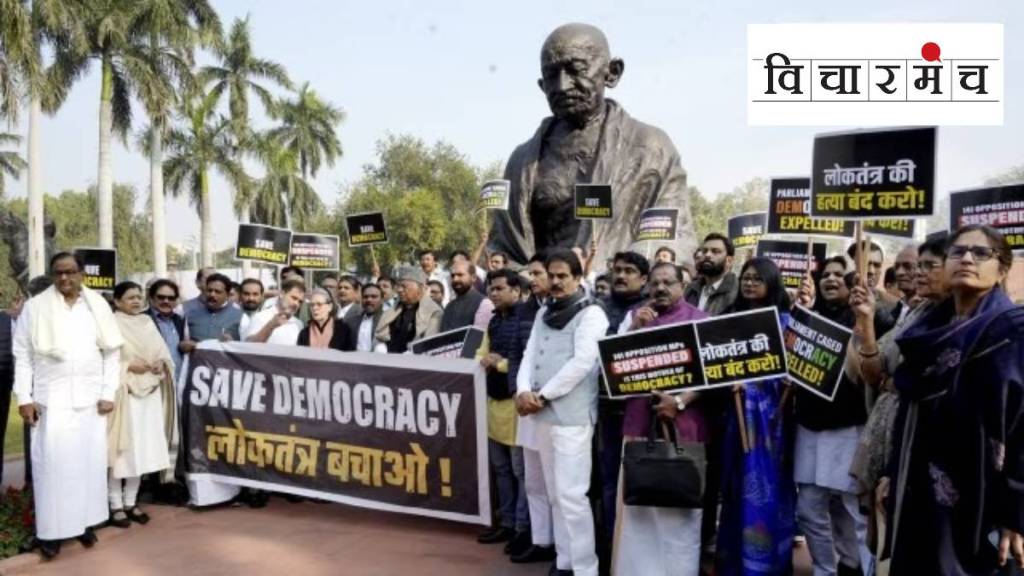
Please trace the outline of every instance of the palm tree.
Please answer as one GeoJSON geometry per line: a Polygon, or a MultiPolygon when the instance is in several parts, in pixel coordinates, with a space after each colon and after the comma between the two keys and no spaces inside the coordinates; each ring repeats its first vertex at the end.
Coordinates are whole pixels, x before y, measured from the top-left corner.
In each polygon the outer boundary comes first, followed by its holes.
{"type": "Polygon", "coordinates": [[[33,0],[30,5],[26,0],[0,0],[0,115],[16,122],[22,98],[29,101],[28,146],[28,257],[30,278],[45,272],[45,253],[43,192],[41,184],[42,160],[40,153],[41,117],[43,112],[53,114],[63,103],[72,85],[83,69],[79,55],[84,51],[84,33],[81,25],[83,6],[80,0],[33,0]],[[50,47],[51,62],[47,65],[42,56],[44,46],[50,47]]]}
{"type": "MultiPolygon", "coordinates": [[[[5,194],[4,173],[16,179],[20,178],[21,171],[27,167],[25,160],[16,152],[0,150],[0,198],[3,198],[5,194]]],[[[0,145],[19,145],[21,141],[20,137],[14,134],[4,133],[0,133],[0,145]]]]}
{"type": "Polygon", "coordinates": [[[344,112],[321,99],[307,81],[298,91],[294,100],[284,99],[278,102],[273,111],[275,119],[279,119],[282,125],[269,131],[271,138],[298,156],[301,173],[304,178],[315,177],[322,164],[333,166],[336,159],[342,155],[342,148],[335,129],[345,118],[344,112]]]}
{"type": "MultiPolygon", "coordinates": [[[[255,136],[252,148],[257,158],[265,169],[265,175],[252,184],[249,205],[257,221],[272,225],[300,229],[322,208],[322,204],[315,190],[299,172],[299,155],[290,149],[280,146],[274,138],[266,133],[255,136]]],[[[246,209],[244,204],[235,209],[246,209]]]]}
{"type": "MultiPolygon", "coordinates": [[[[216,51],[220,64],[205,67],[200,73],[201,82],[219,100],[226,91],[231,124],[230,129],[238,151],[249,145],[253,138],[250,127],[249,102],[250,92],[256,95],[268,112],[274,107],[274,99],[268,88],[259,81],[268,81],[288,89],[293,87],[284,67],[278,63],[257,57],[252,50],[249,19],[235,19],[226,42],[216,51]]],[[[235,188],[235,206],[241,223],[250,222],[249,192],[235,188]]],[[[251,268],[249,261],[243,261],[242,266],[243,277],[249,275],[251,268]]]]}
{"type": "MultiPolygon", "coordinates": [[[[221,27],[219,17],[206,0],[143,0],[135,25],[147,44],[150,61],[156,65],[157,70],[175,75],[179,92],[191,93],[194,89],[190,67],[193,61],[193,50],[196,45],[212,46],[220,39],[221,27]]],[[[176,91],[163,92],[160,81],[141,85],[137,92],[150,120],[150,128],[146,131],[147,139],[144,148],[150,163],[150,205],[153,235],[154,269],[157,278],[166,275],[167,267],[166,251],[165,198],[163,179],[163,145],[167,129],[169,112],[177,103],[176,91]]]]}
{"type": "Polygon", "coordinates": [[[216,97],[212,93],[201,97],[195,97],[186,101],[183,108],[184,127],[170,129],[167,134],[167,146],[169,154],[163,165],[163,174],[167,188],[177,197],[187,190],[191,202],[199,211],[201,230],[200,247],[202,266],[212,266],[215,250],[213,242],[212,217],[210,201],[210,171],[215,168],[237,189],[247,190],[247,177],[243,171],[229,133],[230,121],[222,117],[215,118],[213,113],[216,106],[216,97]]]}

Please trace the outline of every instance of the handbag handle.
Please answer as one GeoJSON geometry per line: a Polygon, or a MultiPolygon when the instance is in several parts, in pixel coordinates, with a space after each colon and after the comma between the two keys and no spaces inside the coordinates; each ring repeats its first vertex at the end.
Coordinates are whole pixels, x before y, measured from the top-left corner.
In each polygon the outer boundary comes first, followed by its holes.
{"type": "Polygon", "coordinates": [[[659,424],[664,438],[674,446],[676,452],[683,453],[678,443],[676,428],[674,422],[670,423],[662,420],[655,414],[651,415],[650,427],[647,442],[647,447],[648,451],[653,451],[655,443],[659,436],[658,432],[659,424]]]}

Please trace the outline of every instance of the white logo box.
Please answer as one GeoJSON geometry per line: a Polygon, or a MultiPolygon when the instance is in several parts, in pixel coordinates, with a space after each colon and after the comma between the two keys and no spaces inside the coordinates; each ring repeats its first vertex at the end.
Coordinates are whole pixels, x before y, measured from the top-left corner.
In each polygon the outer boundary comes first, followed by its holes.
{"type": "Polygon", "coordinates": [[[1003,124],[1004,84],[1003,24],[994,23],[795,23],[787,24],[751,24],[747,26],[748,124],[754,126],[845,126],[964,125],[990,126],[1003,124]],[[940,46],[940,61],[924,61],[921,47],[930,41],[940,46]],[[836,89],[844,77],[846,93],[826,89],[822,82],[824,72],[826,85],[836,89]],[[784,89],[794,87],[795,76],[799,78],[800,93],[784,89]],[[852,90],[852,71],[856,70],[856,94],[852,90]],[[877,86],[891,78],[886,91],[877,86]],[[778,79],[785,73],[784,86],[778,79]],[[934,77],[934,82],[919,80],[934,77]]]}

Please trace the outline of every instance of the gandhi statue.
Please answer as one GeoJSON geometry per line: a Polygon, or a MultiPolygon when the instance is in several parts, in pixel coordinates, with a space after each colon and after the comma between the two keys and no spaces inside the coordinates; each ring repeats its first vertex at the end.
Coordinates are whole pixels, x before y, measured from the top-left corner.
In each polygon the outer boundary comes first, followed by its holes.
{"type": "Polygon", "coordinates": [[[509,210],[497,212],[489,236],[488,249],[506,253],[512,263],[523,265],[534,253],[554,247],[589,249],[591,239],[595,240],[598,266],[617,251],[631,249],[650,255],[661,245],[667,245],[680,254],[692,254],[696,246],[685,174],[673,143],[662,130],[632,119],[617,102],[605,97],[605,90],[616,86],[624,72],[624,60],[611,57],[608,41],[598,27],[582,24],[566,24],[550,33],[541,50],[541,77],[537,83],[545,95],[554,117],[545,118],[532,138],[515,149],[506,165],[504,178],[511,182],[509,210]],[[678,207],[677,241],[634,246],[633,239],[642,211],[651,207],[678,207]],[[577,183],[610,184],[612,189],[613,219],[596,221],[574,219],[574,190],[577,183]]]}

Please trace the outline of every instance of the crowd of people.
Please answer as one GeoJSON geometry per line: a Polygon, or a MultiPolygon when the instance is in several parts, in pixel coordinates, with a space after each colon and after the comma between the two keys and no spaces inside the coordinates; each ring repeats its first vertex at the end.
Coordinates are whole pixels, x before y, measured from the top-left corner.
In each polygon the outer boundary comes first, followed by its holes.
{"type": "MultiPolygon", "coordinates": [[[[185,480],[179,437],[177,378],[187,355],[206,340],[259,342],[371,353],[407,353],[412,341],[472,325],[486,332],[476,357],[486,374],[488,455],[493,484],[495,523],[477,537],[481,544],[502,544],[512,563],[550,562],[552,574],[689,575],[712,569],[719,574],[791,574],[795,542],[805,540],[816,575],[874,575],[878,559],[891,559],[891,574],[993,574],[1000,566],[1024,564],[1024,309],[1010,302],[1003,285],[1013,259],[1007,241],[993,229],[975,224],[900,250],[886,275],[881,246],[865,242],[827,260],[795,290],[786,290],[778,267],[766,257],[739,261],[729,237],[710,233],[686,264],[667,246],[650,259],[633,251],[616,252],[599,274],[581,249],[558,249],[535,255],[519,270],[504,254],[452,253],[444,270],[432,250],[391,277],[326,276],[309,286],[301,269],[284,267],[273,290],[252,277],[238,284],[209,267],[197,272],[197,297],[182,302],[179,287],[169,279],[119,283],[113,292],[113,311],[102,295],[82,286],[82,264],[66,252],[52,257],[49,279],[34,280],[32,299],[11,309],[15,391],[20,413],[32,429],[30,453],[39,547],[45,558],[55,557],[63,539],[76,538],[89,547],[97,541],[92,527],[105,523],[122,528],[149,521],[138,500],[143,475],[168,483],[185,480]],[[796,304],[854,331],[837,395],[831,402],[777,378],[720,389],[609,399],[600,375],[598,341],[607,336],[772,306],[785,327],[796,304]],[[679,442],[703,444],[707,463],[702,506],[667,508],[624,504],[621,482],[623,444],[657,435],[660,423],[672,428],[679,442]],[[854,263],[863,253],[866,265],[859,275],[854,263]]],[[[231,502],[263,506],[269,494],[208,481],[186,481],[189,504],[199,507],[231,502]]]]}

